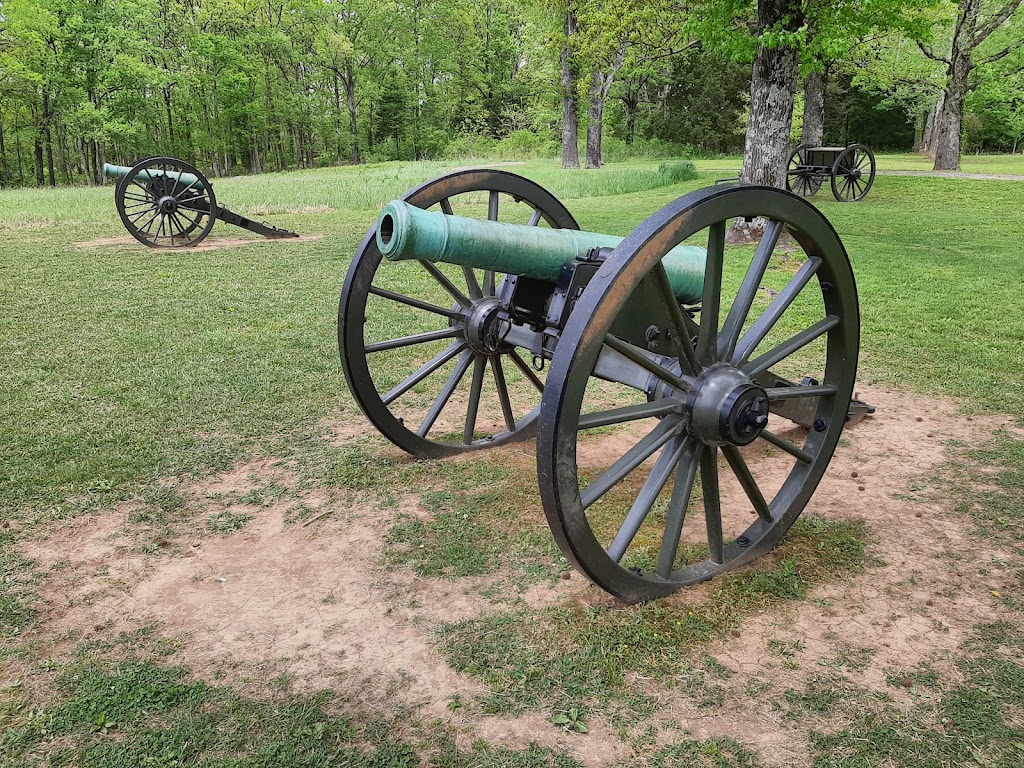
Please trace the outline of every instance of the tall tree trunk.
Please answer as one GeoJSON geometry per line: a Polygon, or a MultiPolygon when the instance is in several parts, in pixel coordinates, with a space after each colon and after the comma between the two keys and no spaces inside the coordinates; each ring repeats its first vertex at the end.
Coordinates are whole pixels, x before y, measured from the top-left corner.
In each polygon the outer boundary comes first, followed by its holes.
{"type": "Polygon", "coordinates": [[[825,104],[825,97],[827,85],[827,73],[814,71],[808,74],[804,84],[804,105],[801,143],[808,144],[812,146],[821,146],[823,141],[825,104]]]}
{"type": "Polygon", "coordinates": [[[8,163],[3,126],[3,121],[0,117],[0,186],[6,186],[10,181],[10,171],[8,163]]]}
{"type": "Polygon", "coordinates": [[[352,151],[351,160],[352,164],[357,165],[361,163],[361,157],[359,147],[359,141],[357,115],[357,111],[358,103],[356,99],[355,90],[356,84],[354,71],[350,66],[346,70],[346,75],[343,80],[349,117],[349,125],[352,141],[352,151]]]}
{"type": "Polygon", "coordinates": [[[602,164],[602,142],[604,99],[604,73],[594,70],[588,92],[588,117],[586,139],[585,168],[590,169],[599,169],[602,164]]]}
{"type": "Polygon", "coordinates": [[[41,137],[38,134],[34,139],[34,153],[36,180],[37,186],[42,187],[45,183],[44,169],[43,148],[41,137]]]}
{"type": "Polygon", "coordinates": [[[970,58],[958,52],[955,47],[947,73],[947,83],[943,93],[942,105],[934,123],[934,170],[960,170],[960,158],[961,126],[964,101],[968,91],[967,80],[972,66],[970,58]]]}
{"type": "Polygon", "coordinates": [[[53,145],[51,127],[51,123],[52,117],[48,92],[44,89],[43,94],[43,122],[44,144],[46,154],[46,158],[49,186],[56,187],[56,180],[53,153],[53,145]]]}
{"type": "Polygon", "coordinates": [[[577,22],[572,0],[570,0],[566,13],[565,41],[562,48],[560,62],[560,76],[562,95],[562,168],[579,168],[577,83],[578,73],[568,41],[577,33],[577,22]]]}
{"type": "MultiPolygon", "coordinates": [[[[784,187],[800,54],[796,48],[787,46],[766,47],[762,44],[758,47],[752,70],[750,112],[746,136],[744,160],[740,178],[742,183],[784,187]]],[[[781,26],[788,31],[797,31],[803,24],[800,0],[758,0],[758,28],[761,33],[781,26]]],[[[731,242],[758,239],[764,228],[764,221],[756,219],[750,222],[736,220],[729,234],[731,242]]]]}

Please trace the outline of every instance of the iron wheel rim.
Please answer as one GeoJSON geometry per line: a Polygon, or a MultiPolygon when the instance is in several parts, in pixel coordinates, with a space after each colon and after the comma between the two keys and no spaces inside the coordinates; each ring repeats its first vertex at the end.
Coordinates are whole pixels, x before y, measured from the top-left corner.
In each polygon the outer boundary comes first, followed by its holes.
{"type": "MultiPolygon", "coordinates": [[[[543,396],[537,458],[541,492],[546,518],[563,553],[586,576],[611,594],[631,602],[657,598],[748,563],[772,549],[800,515],[821,479],[839,441],[854,384],[859,340],[859,314],[855,281],[845,249],[831,225],[813,206],[792,194],[770,187],[743,187],[726,190],[712,188],[687,194],[648,219],[617,247],[581,297],[561,337],[543,396]],[[622,301],[659,262],[664,253],[693,234],[720,225],[723,242],[725,222],[737,216],[764,216],[795,238],[807,254],[819,259],[816,276],[826,314],[840,319],[826,331],[827,359],[823,384],[834,388],[833,394],[819,399],[816,418],[825,420],[822,431],[811,430],[801,450],[811,456],[809,463],[798,459],[773,498],[766,502],[769,521],[760,516],[741,534],[722,546],[721,563],[710,558],[675,569],[673,548],[667,576],[623,567],[593,530],[580,496],[586,492],[578,477],[577,448],[581,406],[591,370],[622,301]]],[[[668,455],[671,445],[695,440],[686,426],[674,428],[678,433],[653,454],[668,455]]],[[[754,280],[747,292],[753,295],[760,280],[754,265],[756,253],[743,283],[754,280]]],[[[688,492],[693,493],[695,474],[704,475],[703,463],[695,456],[688,492]]],[[[679,476],[681,463],[676,463],[674,473],[679,476]]],[[[726,449],[714,447],[714,457],[726,449]]],[[[756,343],[745,359],[750,362],[756,343]]],[[[772,242],[765,263],[775,247],[772,242]]]]}
{"type": "Polygon", "coordinates": [[[876,161],[870,149],[862,145],[854,144],[847,148],[837,157],[832,169],[831,180],[832,193],[838,202],[856,202],[862,200],[870,191],[876,175],[876,161]],[[864,179],[865,171],[867,175],[866,182],[864,179]]]}
{"type": "Polygon", "coordinates": [[[812,145],[806,144],[800,144],[792,151],[787,162],[786,189],[803,197],[812,197],[819,191],[822,184],[821,178],[812,170],[808,169],[805,159],[805,152],[812,145]]]}
{"type": "MultiPolygon", "coordinates": [[[[538,390],[535,406],[517,419],[510,419],[505,404],[511,405],[508,393],[499,403],[505,422],[505,429],[478,439],[466,440],[466,428],[461,442],[430,439],[433,422],[422,435],[424,423],[411,430],[385,401],[394,391],[394,387],[383,395],[370,370],[365,332],[367,302],[378,273],[384,261],[376,245],[374,225],[362,240],[351,263],[342,289],[338,317],[338,339],[342,368],[350,391],[365,415],[387,439],[404,450],[418,457],[438,458],[500,445],[532,437],[535,433],[540,397],[544,384],[515,351],[488,356],[462,348],[422,381],[447,368],[452,360],[458,359],[445,387],[462,367],[454,386],[459,386],[472,365],[471,396],[489,367],[496,387],[499,377],[507,381],[505,363],[509,363],[538,390]]],[[[407,192],[399,199],[426,210],[460,195],[488,192],[488,219],[503,195],[533,207],[534,213],[529,223],[536,225],[542,220],[554,228],[579,229],[571,214],[552,194],[536,183],[512,173],[490,170],[465,170],[438,177],[407,192]]],[[[477,290],[493,294],[498,288],[486,271],[482,282],[476,276],[477,286],[471,288],[469,275],[464,271],[465,289],[455,286],[467,298],[474,302],[477,290]]],[[[446,389],[442,389],[427,415],[436,419],[449,404],[444,402],[437,414],[432,414],[446,389]]],[[[453,295],[450,311],[464,318],[467,311],[453,295]]],[[[464,328],[462,335],[451,335],[452,344],[466,343],[464,328]]],[[[430,273],[437,268],[427,262],[411,262],[420,264],[430,273]]],[[[438,360],[437,355],[427,365],[438,360]]]]}

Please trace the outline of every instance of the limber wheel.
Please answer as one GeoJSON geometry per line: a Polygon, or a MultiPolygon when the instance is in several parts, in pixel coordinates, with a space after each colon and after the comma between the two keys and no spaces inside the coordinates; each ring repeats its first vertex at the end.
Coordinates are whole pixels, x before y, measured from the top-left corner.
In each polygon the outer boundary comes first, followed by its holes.
{"type": "MultiPolygon", "coordinates": [[[[355,253],[343,287],[339,309],[338,334],[342,365],[351,392],[368,418],[388,439],[409,453],[422,457],[438,457],[494,446],[533,435],[543,383],[523,351],[502,343],[496,316],[498,292],[503,275],[423,261],[392,262],[382,258],[375,241],[375,228],[371,228],[355,253]]],[[[407,192],[401,199],[420,208],[537,226],[578,229],[575,219],[555,197],[534,182],[507,172],[469,169],[440,177],[407,192]]]]}
{"type": "Polygon", "coordinates": [[[870,149],[858,144],[854,144],[845,149],[836,159],[832,169],[831,184],[833,195],[839,202],[855,202],[864,198],[873,184],[876,171],[875,158],[870,149]]]}
{"type": "Polygon", "coordinates": [[[143,244],[152,247],[176,248],[194,246],[208,235],[214,223],[217,206],[213,189],[206,177],[193,166],[178,159],[166,157],[153,157],[139,162],[119,181],[115,193],[116,206],[121,219],[129,233],[143,244]]]}
{"type": "Polygon", "coordinates": [[[806,152],[811,145],[801,144],[794,149],[790,155],[787,166],[786,189],[804,197],[811,197],[819,191],[822,183],[821,177],[816,169],[808,165],[806,152]]]}
{"type": "Polygon", "coordinates": [[[774,547],[804,509],[827,467],[840,436],[854,384],[859,342],[859,313],[855,282],[845,249],[830,224],[811,204],[772,187],[702,189],[680,198],[646,220],[613,251],[577,303],[558,342],[542,401],[537,461],[540,487],[546,518],[564,554],[593,582],[628,602],[653,599],[750,562],[774,547]],[[669,249],[690,238],[709,247],[700,312],[683,312],[672,295],[661,260],[669,249]],[[735,217],[766,217],[766,231],[748,263],[737,248],[725,249],[726,230],[735,217]],[[805,430],[767,411],[770,400],[818,397],[813,430],[805,430]],[[637,381],[637,368],[650,375],[646,391],[626,401],[609,396],[608,383],[591,376],[600,353],[604,378],[637,381]],[[639,312],[649,330],[640,340],[618,337],[609,330],[636,326],[639,312]],[[676,355],[654,355],[643,346],[651,338],[669,339],[676,355]],[[802,373],[811,376],[804,385],[785,387],[771,380],[771,373],[798,382],[802,373]],[[793,237],[802,253],[776,247],[783,232],[793,237]],[[629,299],[639,289],[660,299],[638,305],[629,299]],[[617,365],[622,375],[608,377],[617,365]]]}

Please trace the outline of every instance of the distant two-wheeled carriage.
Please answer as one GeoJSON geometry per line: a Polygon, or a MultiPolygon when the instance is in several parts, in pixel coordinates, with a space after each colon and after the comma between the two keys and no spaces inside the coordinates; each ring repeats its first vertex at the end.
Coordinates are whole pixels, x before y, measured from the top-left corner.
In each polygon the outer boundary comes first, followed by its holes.
{"type": "Polygon", "coordinates": [[[876,165],[874,155],[868,147],[855,143],[844,147],[817,147],[802,143],[793,150],[788,160],[786,185],[787,189],[804,197],[810,197],[818,192],[825,180],[830,180],[832,192],[838,202],[854,202],[862,200],[872,187],[876,173],[876,165]]]}
{"type": "Polygon", "coordinates": [[[119,179],[115,192],[115,203],[120,217],[128,232],[143,245],[156,248],[179,248],[196,246],[207,236],[217,219],[271,239],[296,238],[299,234],[250,219],[219,205],[210,182],[197,168],[179,159],[167,157],[153,157],[142,160],[130,167],[105,164],[103,170],[106,177],[119,179]]]}

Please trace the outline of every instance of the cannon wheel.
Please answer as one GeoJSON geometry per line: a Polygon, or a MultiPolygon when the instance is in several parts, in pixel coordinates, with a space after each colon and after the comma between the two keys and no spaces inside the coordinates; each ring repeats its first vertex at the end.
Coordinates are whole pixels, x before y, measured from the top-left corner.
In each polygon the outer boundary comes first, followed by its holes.
{"type": "Polygon", "coordinates": [[[204,175],[193,166],[178,159],[166,157],[154,157],[140,161],[119,181],[115,193],[116,206],[124,226],[135,239],[149,247],[176,248],[195,246],[208,235],[214,223],[217,209],[216,199],[211,185],[204,175]],[[185,184],[178,180],[178,174],[192,174],[199,181],[185,184]]]}
{"type": "Polygon", "coordinates": [[[790,155],[787,166],[786,189],[804,197],[811,197],[818,192],[822,184],[822,178],[812,171],[807,170],[805,152],[812,145],[802,144],[796,147],[790,155]]]}
{"type": "MultiPolygon", "coordinates": [[[[368,418],[384,436],[409,453],[422,457],[441,457],[497,445],[533,436],[543,383],[518,350],[511,347],[496,355],[477,351],[470,337],[475,323],[497,304],[498,276],[486,270],[481,276],[473,269],[443,271],[430,262],[411,262],[434,290],[452,303],[440,307],[435,298],[417,291],[413,281],[388,281],[405,265],[382,260],[372,227],[358,248],[345,279],[339,307],[338,336],[342,366],[351,392],[368,418]],[[450,343],[392,387],[380,387],[371,371],[368,357],[379,353],[444,339],[450,343]],[[368,327],[367,303],[371,294],[395,313],[425,312],[432,330],[396,338],[386,329],[368,327]],[[425,412],[403,407],[403,399],[412,388],[427,389],[432,402],[425,412]],[[481,434],[477,427],[482,403],[505,427],[481,434]],[[442,412],[458,412],[457,433],[442,433],[436,422],[442,412]],[[469,372],[470,386],[464,402],[454,394],[469,372]],[[518,370],[518,389],[511,398],[508,389],[513,383],[508,373],[518,370]],[[482,395],[485,379],[493,381],[493,398],[482,395]],[[525,398],[531,405],[517,418],[516,410],[525,398]]],[[[572,215],[554,196],[532,181],[507,172],[488,170],[466,170],[439,177],[406,193],[401,199],[423,209],[435,208],[450,213],[472,213],[473,208],[463,208],[469,197],[486,200],[489,220],[501,220],[501,214],[515,207],[530,211],[529,224],[540,225],[542,221],[555,228],[579,229],[572,215]]]]}
{"type": "Polygon", "coordinates": [[[854,385],[859,341],[859,313],[855,281],[845,249],[831,225],[811,204],[790,193],[767,186],[701,189],[680,198],[646,220],[613,251],[576,304],[557,346],[542,401],[537,460],[541,495],[547,520],[561,549],[579,570],[608,592],[630,602],[653,599],[748,563],[775,547],[805,507],[825,471],[842,432],[854,385]],[[583,410],[589,385],[600,382],[590,375],[604,345],[652,373],[651,402],[583,410]],[[688,238],[709,243],[699,325],[678,307],[660,262],[669,249],[688,238]],[[644,279],[661,298],[644,306],[645,320],[671,335],[678,358],[656,357],[608,333],[620,315],[639,311],[628,300],[644,279]],[[723,267],[738,254],[724,247],[726,229],[736,217],[766,217],[767,227],[730,305],[721,290],[723,267]],[[813,429],[804,430],[780,419],[765,428],[767,402],[782,397],[818,397],[813,429]],[[783,365],[801,365],[810,353],[821,378],[782,392],[781,387],[763,389],[751,380],[783,365]],[[750,310],[763,295],[759,291],[780,235],[786,232],[800,245],[806,258],[783,254],[771,276],[787,283],[759,314],[750,310]],[[688,508],[697,528],[684,536],[688,508]],[[606,428],[588,438],[589,428],[606,428]],[[619,439],[606,448],[601,440],[619,439]],[[607,434],[614,423],[621,432],[607,434]],[[588,440],[589,451],[578,450],[588,440]]]}
{"type": "Polygon", "coordinates": [[[864,199],[873,184],[876,173],[876,165],[874,156],[870,149],[860,144],[854,144],[847,148],[837,157],[832,169],[831,184],[833,195],[839,202],[854,202],[864,199]]]}

